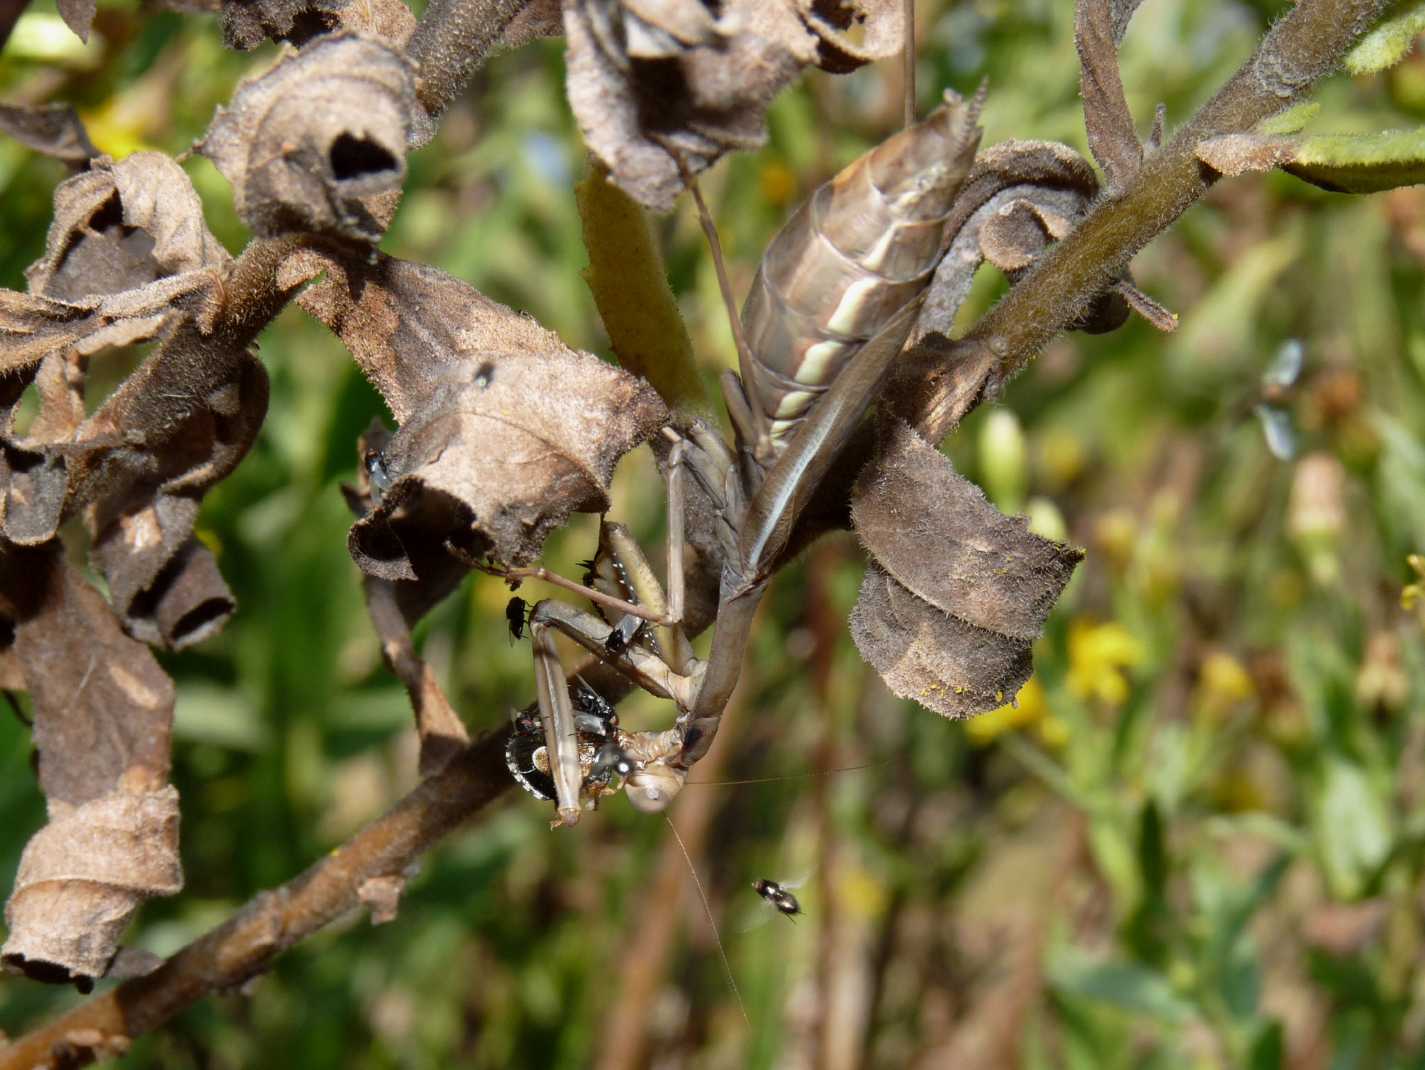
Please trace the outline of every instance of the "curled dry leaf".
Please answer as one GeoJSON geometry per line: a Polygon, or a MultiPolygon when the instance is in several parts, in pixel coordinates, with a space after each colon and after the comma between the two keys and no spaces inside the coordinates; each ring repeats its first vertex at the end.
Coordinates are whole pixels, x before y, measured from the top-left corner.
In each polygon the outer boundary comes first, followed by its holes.
{"type": "Polygon", "coordinates": [[[50,805],[50,822],[26,844],[6,912],[9,935],[2,951],[5,964],[35,979],[55,983],[76,983],[83,989],[106,972],[120,939],[145,898],[177,894],[183,886],[178,850],[178,793],[170,784],[150,791],[134,793],[124,789],[76,807],[50,805]]]}
{"type": "Polygon", "coordinates": [[[267,411],[269,381],[262,365],[251,353],[190,348],[171,339],[146,361],[75,434],[76,444],[84,452],[70,460],[71,492],[76,503],[86,504],[85,517],[93,537],[92,556],[108,582],[114,604],[135,636],[176,648],[193,644],[213,634],[232,612],[233,600],[208,551],[193,539],[192,530],[203,494],[232,471],[252,445],[267,411]],[[173,392],[175,383],[184,383],[185,391],[173,392]]]}
{"type": "Polygon", "coordinates": [[[402,0],[222,0],[221,9],[224,40],[228,47],[245,51],[255,48],[268,40],[286,42],[299,47],[318,36],[343,29],[384,40],[396,47],[404,46],[415,26],[414,15],[402,0]]]}
{"type": "Polygon", "coordinates": [[[140,151],[116,163],[104,156],[94,161],[90,170],[66,180],[54,192],[54,216],[47,237],[45,254],[25,271],[31,292],[63,301],[81,303],[96,296],[136,290],[156,280],[204,269],[222,269],[231,257],[206,228],[199,198],[185,172],[167,155],[140,151]]]}
{"type": "Polygon", "coordinates": [[[7,134],[33,150],[57,159],[76,169],[84,168],[89,161],[100,155],[90,140],[82,122],[71,105],[55,104],[30,106],[0,104],[0,132],[7,134]]]}
{"type": "Polygon", "coordinates": [[[851,634],[863,658],[876,669],[892,692],[899,697],[910,699],[949,718],[966,718],[1004,705],[1028,679],[1032,671],[1030,643],[973,627],[912,594],[872,561],[868,566],[850,622],[851,634]]]}
{"type": "MultiPolygon", "coordinates": [[[[976,271],[987,256],[1007,270],[1020,259],[998,251],[998,247],[1010,244],[1010,235],[992,235],[984,242],[980,236],[985,227],[996,228],[1007,212],[1024,224],[1023,211],[1039,204],[1051,217],[1078,220],[1099,191],[1097,178],[1088,162],[1073,149],[1055,142],[1005,141],[981,152],[953,207],[953,215],[946,229],[953,239],[932,280],[912,339],[913,343],[932,333],[948,337],[960,306],[967,297],[976,271]]],[[[1025,254],[1033,254],[1036,242],[1022,246],[1025,254]]]]}
{"type": "Polygon", "coordinates": [[[617,458],[649,437],[668,416],[656,393],[641,380],[565,344],[530,318],[487,299],[466,284],[435,269],[380,256],[371,262],[303,254],[289,261],[289,278],[310,277],[325,269],[327,278],[301,296],[300,304],[336,332],[385,399],[401,426],[371,465],[380,467],[381,499],[353,528],[349,545],[363,572],[387,580],[413,580],[421,576],[416,567],[449,543],[470,555],[492,554],[499,561],[515,565],[535,558],[546,536],[574,511],[602,511],[608,504],[607,485],[617,458]]]}
{"type": "Polygon", "coordinates": [[[948,460],[903,423],[896,423],[852,491],[852,518],[858,534],[875,562],[867,577],[852,626],[858,646],[896,692],[952,716],[964,716],[1002,705],[1028,677],[1029,647],[1082,556],[1080,551],[1029,533],[1024,518],[1007,518],[990,504],[979,488],[956,473],[948,460]],[[904,631],[897,646],[896,629],[904,631]]]}
{"type": "Polygon", "coordinates": [[[774,95],[812,64],[843,72],[900,49],[904,28],[899,0],[854,0],[833,4],[802,0],[728,0],[714,9],[700,0],[570,0],[565,6],[569,99],[586,141],[620,187],[645,206],[660,211],[669,210],[684,184],[674,152],[695,176],[727,152],[757,147],[765,140],[764,114],[774,95]],[[847,32],[854,26],[862,32],[861,44],[853,45],[847,32]]]}
{"type": "Polygon", "coordinates": [[[43,980],[86,982],[104,972],[134,911],[147,896],[176,893],[182,883],[177,851],[177,794],[167,781],[174,694],[172,683],[144,645],[125,634],[104,599],[67,563],[57,541],[40,550],[12,551],[4,560],[5,615],[14,621],[16,655],[33,702],[39,780],[48,802],[50,822],[27,845],[6,914],[10,934],[1,953],[6,964],[43,980]]]}
{"type": "Polygon", "coordinates": [[[344,34],[320,38],[298,53],[285,56],[274,68],[240,86],[228,107],[220,107],[197,151],[210,158],[232,185],[238,214],[259,235],[274,236],[290,232],[321,232],[368,242],[377,241],[391,220],[405,175],[405,155],[411,133],[424,119],[413,92],[412,68],[399,53],[375,41],[344,34]]]}
{"type": "Polygon", "coordinates": [[[26,436],[17,439],[7,430],[1,476],[6,476],[0,530],[10,541],[32,546],[52,537],[62,517],[84,509],[94,539],[93,556],[132,635],[176,648],[210,636],[233,610],[233,600],[209,552],[191,538],[201,493],[232,469],[251,443],[266,407],[266,375],[252,356],[203,339],[203,325],[212,320],[230,257],[205,227],[199,201],[184,171],[158,153],[138,153],[117,164],[105,159],[58,187],[45,256],[27,271],[33,295],[0,292],[0,367],[34,377],[42,405],[26,436]],[[163,345],[88,419],[83,415],[86,358],[106,348],[130,345],[163,335],[163,345]]]}

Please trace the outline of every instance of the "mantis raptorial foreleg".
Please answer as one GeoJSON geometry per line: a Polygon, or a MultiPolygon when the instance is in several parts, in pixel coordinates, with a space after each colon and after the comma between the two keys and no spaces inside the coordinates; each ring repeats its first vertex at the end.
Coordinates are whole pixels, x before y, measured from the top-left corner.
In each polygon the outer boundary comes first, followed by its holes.
{"type": "Polygon", "coordinates": [[[552,827],[571,826],[577,822],[582,809],[581,798],[584,776],[580,760],[580,745],[568,685],[549,626],[545,621],[531,619],[531,631],[540,719],[545,741],[545,753],[556,796],[557,817],[552,827]]]}

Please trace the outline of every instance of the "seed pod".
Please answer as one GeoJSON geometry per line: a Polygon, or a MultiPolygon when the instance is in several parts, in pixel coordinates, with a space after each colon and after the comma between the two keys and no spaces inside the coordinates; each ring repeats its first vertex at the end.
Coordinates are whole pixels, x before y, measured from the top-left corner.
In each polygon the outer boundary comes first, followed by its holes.
{"type": "Polygon", "coordinates": [[[972,164],[981,133],[976,123],[982,97],[966,101],[947,91],[945,103],[923,121],[901,131],[848,166],[806,200],[768,246],[741,317],[750,354],[744,354],[741,371],[752,426],[738,426],[739,436],[764,458],[781,450],[809,409],[861,347],[927,286],[943,253],[951,207],[972,164]]]}

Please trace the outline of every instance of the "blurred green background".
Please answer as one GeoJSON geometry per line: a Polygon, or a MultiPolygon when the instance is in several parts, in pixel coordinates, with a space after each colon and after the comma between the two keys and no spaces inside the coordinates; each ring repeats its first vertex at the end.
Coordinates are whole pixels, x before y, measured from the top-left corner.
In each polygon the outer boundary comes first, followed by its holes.
{"type": "MultiPolygon", "coordinates": [[[[205,1001],[127,1055],[124,1067],[1129,1067],[1376,1068],[1425,1066],[1425,646],[1409,554],[1425,551],[1425,190],[1349,199],[1279,176],[1225,182],[1136,260],[1137,283],[1183,316],[1171,337],[1136,322],[1109,337],[1061,339],[947,446],[999,506],[1089,551],[1036,649],[1036,674],[1016,708],[957,724],[890,697],[857,656],[844,626],[860,580],[861,555],[849,535],[825,540],[777,580],[754,639],[742,695],[717,748],[720,779],[789,779],[687,789],[676,807],[747,1011],[741,1015],[686,865],[665,824],[613,799],[574,832],[549,833],[550,808],[515,794],[425,859],[393,924],[353,918],[293,950],[247,991],[205,1001]],[[1253,411],[1262,372],[1286,340],[1303,343],[1306,371],[1283,405],[1298,428],[1298,459],[1273,458],[1253,411]],[[806,879],[797,924],[774,917],[749,888],[755,878],[806,879]]],[[[344,541],[349,519],[337,485],[354,477],[356,436],[382,406],[333,337],[292,308],[261,339],[273,386],[271,415],[250,457],[206,502],[201,523],[241,606],[224,634],[191,653],[163,658],[180,685],[174,757],[188,888],[144,909],[131,941],[167,954],[338,844],[413,785],[415,750],[404,693],[383,667],[344,541]]],[[[493,60],[411,166],[407,194],[384,249],[444,268],[597,353],[608,348],[580,271],[586,262],[571,187],[586,165],[562,92],[562,45],[551,41],[493,60]]],[[[43,3],[26,15],[0,62],[0,97],[75,101],[105,151],[185,151],[241,76],[275,55],[226,53],[213,16],[169,14],[124,0],[102,4],[91,43],[81,46],[43,3]]],[[[921,2],[920,105],[989,77],[986,142],[1032,136],[1084,146],[1069,2],[921,2]]],[[[764,245],[795,202],[898,123],[900,76],[889,64],[845,79],[814,73],[772,107],[768,147],[724,162],[704,182],[742,293],[764,245]]],[[[1124,82],[1141,127],[1164,101],[1171,130],[1222,84],[1283,4],[1154,0],[1136,17],[1124,50],[1124,82]]],[[[528,646],[508,640],[499,582],[473,578],[422,624],[422,646],[474,731],[497,725],[533,696],[528,646]]],[[[41,248],[59,167],[0,139],[0,283],[15,289],[41,248]]],[[[733,358],[702,235],[686,206],[657,225],[708,382],[733,358]]],[[[1425,57],[1417,54],[1387,75],[1325,84],[1319,130],[1417,125],[1425,113],[1425,57]]],[[[24,841],[44,820],[24,726],[0,717],[0,874],[8,885],[24,841]]],[[[614,514],[651,545],[662,537],[661,498],[646,451],[627,459],[616,482],[614,514]]],[[[0,977],[0,1028],[13,1035],[80,997],[0,977]]],[[[187,160],[215,232],[234,251],[246,240],[225,182],[205,160],[187,160]]],[[[546,563],[569,572],[592,548],[596,522],[586,517],[552,541],[546,563]]],[[[968,313],[985,309],[1004,284],[986,272],[968,313]]],[[[669,711],[634,699],[626,716],[652,723],[669,711]]]]}

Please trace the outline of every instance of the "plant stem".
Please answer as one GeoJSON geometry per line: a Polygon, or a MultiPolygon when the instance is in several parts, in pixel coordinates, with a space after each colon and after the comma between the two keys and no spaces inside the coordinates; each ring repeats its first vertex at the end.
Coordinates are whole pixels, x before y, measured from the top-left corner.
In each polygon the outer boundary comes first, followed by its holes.
{"type": "Polygon", "coordinates": [[[411,37],[407,55],[418,67],[416,92],[421,105],[432,118],[438,117],[462,92],[508,24],[526,5],[527,0],[431,0],[424,16],[411,37]]]}
{"type": "Polygon", "coordinates": [[[154,972],[124,983],[0,1049],[0,1070],[27,1070],[40,1065],[63,1067],[85,1065],[98,1055],[125,1049],[130,1038],[155,1029],[208,994],[235,988],[264,971],[284,951],[361,904],[361,888],[373,878],[400,877],[424,851],[504,793],[513,784],[504,765],[505,732],[498,732],[469,746],[438,773],[424,781],[383,816],[281,887],[259,894],[234,916],[173,955],[154,972]]]}

